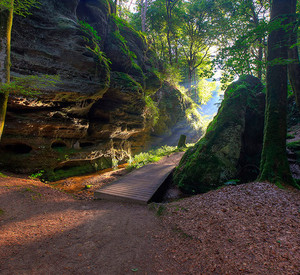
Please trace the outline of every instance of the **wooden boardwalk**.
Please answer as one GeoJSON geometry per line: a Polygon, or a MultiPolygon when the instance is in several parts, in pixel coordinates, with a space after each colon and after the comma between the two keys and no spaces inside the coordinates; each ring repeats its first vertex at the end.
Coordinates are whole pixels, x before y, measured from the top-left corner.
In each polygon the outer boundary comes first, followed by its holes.
{"type": "Polygon", "coordinates": [[[123,177],[100,189],[95,192],[95,198],[100,199],[104,199],[116,201],[125,201],[146,204],[150,201],[153,196],[169,175],[178,164],[184,152],[180,152],[171,155],[171,156],[162,158],[159,162],[149,164],[128,174],[123,177]]]}

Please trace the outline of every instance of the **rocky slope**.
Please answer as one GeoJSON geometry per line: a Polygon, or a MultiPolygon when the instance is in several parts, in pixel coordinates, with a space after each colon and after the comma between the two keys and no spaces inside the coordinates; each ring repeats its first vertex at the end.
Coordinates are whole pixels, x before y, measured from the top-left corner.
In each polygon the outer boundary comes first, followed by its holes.
{"type": "Polygon", "coordinates": [[[168,94],[174,89],[165,85],[161,88],[162,84],[157,74],[155,56],[149,48],[143,35],[137,32],[127,24],[113,15],[114,9],[113,3],[107,0],[41,0],[40,9],[34,9],[28,18],[15,17],[12,39],[12,76],[41,75],[45,74],[55,76],[59,75],[61,80],[53,87],[44,87],[39,95],[31,98],[15,94],[10,97],[4,134],[0,148],[0,166],[19,172],[32,172],[40,170],[48,170],[49,178],[72,175],[79,173],[89,172],[111,166],[114,159],[124,161],[131,154],[153,145],[162,145],[156,140],[166,134],[173,137],[173,143],[183,131],[190,136],[199,136],[199,131],[193,130],[192,123],[199,122],[198,116],[188,120],[186,114],[191,105],[178,91],[171,101],[172,108],[159,109],[163,105],[163,100],[170,101],[168,94]],[[100,35],[99,49],[111,63],[109,70],[87,46],[93,48],[92,37],[83,32],[78,21],[88,22],[100,35]],[[170,129],[180,124],[187,125],[186,129],[177,133],[170,129]],[[169,126],[163,119],[171,117],[172,122],[169,126]],[[172,115],[174,106],[176,113],[172,115]]]}

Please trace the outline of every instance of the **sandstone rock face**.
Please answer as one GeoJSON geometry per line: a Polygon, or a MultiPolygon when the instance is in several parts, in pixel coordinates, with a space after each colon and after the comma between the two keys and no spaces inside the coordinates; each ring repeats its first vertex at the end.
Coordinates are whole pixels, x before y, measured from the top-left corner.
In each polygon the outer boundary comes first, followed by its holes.
{"type": "Polygon", "coordinates": [[[193,103],[187,98],[177,89],[166,82],[165,82],[161,88],[157,91],[153,97],[155,102],[156,102],[159,110],[158,122],[153,126],[153,130],[151,136],[154,145],[165,144],[176,146],[181,135],[183,134],[187,136],[187,143],[193,143],[197,141],[201,135],[201,125],[199,115],[196,109],[193,109],[193,103]]]}
{"type": "Polygon", "coordinates": [[[217,187],[232,179],[239,179],[244,182],[254,180],[259,172],[259,166],[263,140],[263,130],[265,98],[264,94],[262,93],[263,87],[259,80],[252,76],[244,76],[229,86],[225,93],[224,99],[219,109],[218,113],[208,127],[206,135],[192,148],[188,150],[182,159],[179,166],[175,172],[174,179],[176,183],[186,192],[191,193],[199,193],[208,191],[217,187]]]}
{"type": "Polygon", "coordinates": [[[112,14],[114,6],[109,0],[40,0],[41,8],[32,10],[32,15],[25,18],[15,16],[12,38],[12,76],[41,75],[59,75],[61,80],[53,87],[44,88],[39,95],[32,98],[16,95],[10,97],[4,134],[0,146],[0,166],[18,172],[33,172],[46,169],[49,179],[54,180],[60,177],[83,173],[111,167],[113,160],[125,161],[131,154],[149,146],[153,127],[151,115],[145,101],[145,95],[153,96],[162,85],[153,68],[153,54],[149,49],[143,36],[115,18],[112,14]],[[105,70],[104,66],[92,52],[87,49],[86,37],[78,23],[79,19],[89,23],[101,37],[100,48],[111,61],[110,71],[105,70]],[[120,39],[120,34],[126,41],[120,39]]]}

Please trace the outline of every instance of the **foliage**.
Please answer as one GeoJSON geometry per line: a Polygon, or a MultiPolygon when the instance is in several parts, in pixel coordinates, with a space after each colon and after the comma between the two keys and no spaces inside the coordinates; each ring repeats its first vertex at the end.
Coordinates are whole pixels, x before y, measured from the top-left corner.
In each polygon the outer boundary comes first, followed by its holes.
{"type": "MultiPolygon", "coordinates": [[[[41,4],[39,1],[35,0],[14,0],[14,13],[20,15],[24,17],[31,14],[30,9],[31,8],[39,8],[40,4],[41,4]]],[[[11,7],[11,0],[0,0],[0,11],[6,9],[10,9],[11,7]]]]}
{"type": "Polygon", "coordinates": [[[40,171],[29,176],[30,179],[34,179],[41,178],[43,175],[45,171],[43,170],[40,171]]]}
{"type": "Polygon", "coordinates": [[[129,75],[125,73],[121,72],[113,72],[112,76],[114,80],[114,82],[119,84],[122,88],[127,89],[138,91],[142,89],[141,85],[137,82],[129,75]]]}
{"type": "Polygon", "coordinates": [[[118,28],[118,29],[123,30],[126,28],[130,30],[132,32],[137,35],[143,40],[145,41],[146,39],[146,37],[144,33],[140,31],[138,31],[129,23],[125,20],[119,17],[114,14],[111,14],[111,17],[116,24],[118,28]]]}
{"type": "Polygon", "coordinates": [[[201,105],[205,105],[212,97],[212,93],[215,89],[216,91],[217,86],[216,82],[205,80],[207,79],[202,79],[198,82],[197,86],[189,90],[189,94],[192,99],[197,103],[201,105]]]}
{"type": "MultiPolygon", "coordinates": [[[[211,70],[209,66],[209,54],[210,40],[208,35],[209,31],[208,25],[210,20],[208,14],[209,6],[206,2],[201,0],[183,1],[172,1],[156,0],[148,3],[147,12],[147,32],[148,40],[151,44],[151,48],[160,60],[165,66],[163,78],[177,88],[179,84],[189,88],[192,83],[197,86],[198,77],[206,77],[210,74],[211,70]]],[[[141,18],[140,14],[141,10],[139,9],[138,14],[131,16],[131,22],[137,29],[141,29],[141,18]]]]}
{"type": "Polygon", "coordinates": [[[189,147],[193,145],[191,144],[187,144],[187,148],[182,148],[178,149],[177,147],[173,146],[167,146],[167,145],[160,147],[161,148],[151,150],[147,152],[143,152],[139,154],[135,155],[131,162],[127,167],[127,169],[139,168],[147,164],[158,161],[164,156],[180,151],[185,151],[189,147]]]}
{"type": "Polygon", "coordinates": [[[160,76],[162,81],[165,81],[169,83],[173,86],[177,88],[180,88],[180,83],[183,79],[182,74],[180,70],[177,66],[173,65],[174,66],[167,64],[166,63],[164,71],[160,74],[160,76]]]}
{"type": "Polygon", "coordinates": [[[216,29],[220,34],[217,39],[219,48],[219,52],[215,60],[215,64],[222,68],[224,71],[222,82],[225,83],[231,80],[234,75],[247,74],[257,75],[260,79],[264,79],[265,71],[265,66],[264,66],[266,43],[269,9],[269,3],[264,0],[259,2],[254,0],[244,1],[231,1],[225,0],[223,1],[216,1],[216,29]]]}
{"type": "Polygon", "coordinates": [[[136,56],[134,52],[130,51],[129,46],[128,48],[127,40],[123,37],[125,36],[122,36],[119,30],[115,30],[117,31],[113,32],[114,37],[121,42],[121,49],[125,55],[129,56],[131,59],[131,60],[135,58],[136,58],[136,56]]]}
{"type": "Polygon", "coordinates": [[[125,37],[120,32],[126,28],[130,30],[131,32],[132,33],[136,35],[141,39],[144,41],[145,40],[145,36],[140,32],[136,31],[129,23],[113,14],[111,16],[112,19],[116,24],[118,28],[117,30],[113,32],[114,37],[118,40],[119,40],[122,46],[121,47],[122,50],[125,55],[129,56],[131,60],[136,59],[137,57],[135,53],[129,49],[128,42],[125,37]]]}
{"type": "Polygon", "coordinates": [[[106,74],[108,83],[106,84],[108,85],[109,82],[110,68],[111,61],[106,57],[105,53],[101,50],[100,46],[101,42],[101,39],[96,30],[90,25],[86,22],[82,21],[79,21],[79,26],[80,24],[81,29],[85,34],[86,35],[84,38],[87,43],[86,48],[91,52],[97,57],[100,64],[103,64],[106,74]]]}
{"type": "Polygon", "coordinates": [[[159,110],[156,103],[154,102],[150,96],[146,95],[145,98],[146,107],[147,107],[149,111],[149,115],[153,122],[152,123],[153,126],[155,126],[159,118],[159,110]]]}
{"type": "Polygon", "coordinates": [[[189,96],[186,93],[186,88],[185,90],[182,86],[177,90],[179,90],[184,100],[189,106],[189,107],[185,109],[185,114],[186,118],[189,123],[195,130],[199,130],[201,127],[201,129],[204,133],[207,127],[207,126],[210,121],[207,116],[202,116],[199,111],[199,105],[195,103],[193,99],[189,96]]]}
{"type": "Polygon", "coordinates": [[[29,76],[15,77],[12,79],[14,80],[9,83],[0,83],[0,93],[3,93],[8,92],[12,94],[22,95],[29,96],[29,97],[36,96],[40,94],[40,90],[46,89],[50,89],[50,88],[55,86],[56,84],[60,82],[60,77],[55,75],[44,75],[40,76],[30,75],[29,76]]]}

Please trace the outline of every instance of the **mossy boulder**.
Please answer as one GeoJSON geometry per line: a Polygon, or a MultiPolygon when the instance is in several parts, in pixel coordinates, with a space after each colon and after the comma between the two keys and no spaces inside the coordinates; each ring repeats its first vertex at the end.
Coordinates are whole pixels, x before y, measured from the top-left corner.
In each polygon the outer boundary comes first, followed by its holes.
{"type": "Polygon", "coordinates": [[[230,85],[225,92],[224,99],[218,111],[218,113],[210,124],[204,137],[192,148],[186,152],[174,174],[174,181],[182,190],[188,193],[202,193],[216,188],[222,185],[229,180],[234,179],[239,179],[244,182],[255,179],[259,172],[260,157],[262,148],[265,96],[262,92],[263,86],[258,79],[252,76],[244,76],[230,85]]]}

